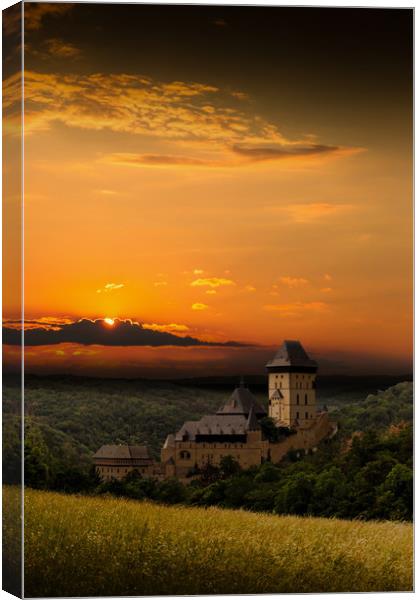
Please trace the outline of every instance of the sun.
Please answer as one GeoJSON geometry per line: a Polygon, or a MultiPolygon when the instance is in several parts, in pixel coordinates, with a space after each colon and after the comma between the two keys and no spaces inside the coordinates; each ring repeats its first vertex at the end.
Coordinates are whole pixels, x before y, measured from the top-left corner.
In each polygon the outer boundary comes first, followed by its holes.
{"type": "Polygon", "coordinates": [[[114,325],[115,321],[114,319],[110,318],[104,318],[104,320],[105,324],[109,325],[111,327],[114,325]]]}

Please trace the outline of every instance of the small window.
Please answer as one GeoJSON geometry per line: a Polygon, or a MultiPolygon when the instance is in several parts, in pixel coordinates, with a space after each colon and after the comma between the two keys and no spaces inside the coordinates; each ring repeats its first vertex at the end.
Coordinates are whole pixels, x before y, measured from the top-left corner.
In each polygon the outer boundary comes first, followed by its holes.
{"type": "Polygon", "coordinates": [[[305,405],[309,404],[308,403],[308,398],[306,393],[305,395],[305,405]]]}
{"type": "Polygon", "coordinates": [[[299,419],[299,410],[296,414],[296,419],[299,419]]]}
{"type": "Polygon", "coordinates": [[[299,394],[297,394],[297,398],[296,401],[297,405],[299,405],[300,397],[299,399],[299,394]]]}
{"type": "Polygon", "coordinates": [[[305,419],[308,419],[308,412],[305,412],[305,419]]]}

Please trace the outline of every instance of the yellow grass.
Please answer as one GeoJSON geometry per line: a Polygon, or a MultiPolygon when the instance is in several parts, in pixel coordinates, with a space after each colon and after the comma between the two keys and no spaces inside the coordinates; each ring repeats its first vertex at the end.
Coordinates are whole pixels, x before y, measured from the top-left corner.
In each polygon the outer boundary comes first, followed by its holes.
{"type": "Polygon", "coordinates": [[[57,596],[250,593],[412,590],[412,525],[393,522],[363,522],[313,518],[283,517],[211,508],[166,507],[121,499],[70,496],[27,490],[25,504],[25,596],[57,596]]]}

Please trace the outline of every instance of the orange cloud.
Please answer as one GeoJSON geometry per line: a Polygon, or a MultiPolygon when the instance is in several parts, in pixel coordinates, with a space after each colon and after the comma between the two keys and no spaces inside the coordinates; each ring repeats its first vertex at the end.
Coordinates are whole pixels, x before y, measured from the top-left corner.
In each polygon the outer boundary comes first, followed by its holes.
{"type": "Polygon", "coordinates": [[[198,311],[205,310],[209,308],[209,306],[203,303],[195,303],[191,306],[192,310],[198,311]]]}
{"type": "MultiPolygon", "coordinates": [[[[92,130],[108,130],[164,139],[171,144],[171,152],[119,153],[110,154],[103,159],[114,164],[156,167],[233,167],[265,161],[310,158],[322,155],[337,155],[359,152],[360,148],[346,148],[315,143],[313,137],[306,136],[303,140],[289,140],[281,133],[276,125],[252,112],[238,108],[236,100],[239,92],[229,93],[214,86],[193,82],[176,81],[164,83],[139,75],[97,73],[88,75],[45,73],[25,71],[25,133],[50,129],[56,121],[68,126],[92,130]],[[179,153],[179,147],[189,149],[187,154],[179,153]]],[[[78,51],[57,40],[50,40],[49,44],[67,56],[78,51]]],[[[4,101],[9,102],[7,82],[4,101]]]]}
{"type": "Polygon", "coordinates": [[[303,286],[308,284],[309,283],[307,279],[299,277],[293,277],[285,276],[280,278],[280,282],[290,288],[302,287],[303,286]]]}
{"type": "Polygon", "coordinates": [[[223,278],[211,277],[213,278],[200,278],[190,283],[190,285],[194,287],[203,287],[207,286],[208,287],[215,288],[223,286],[229,286],[236,285],[235,282],[229,279],[223,278]]]}
{"type": "Polygon", "coordinates": [[[191,329],[186,325],[174,323],[166,324],[156,324],[154,323],[150,324],[144,323],[142,328],[149,329],[155,331],[160,331],[172,333],[179,333],[186,332],[191,329]]]}
{"type": "Polygon", "coordinates": [[[264,310],[280,312],[282,316],[298,316],[305,312],[314,313],[323,313],[327,311],[329,307],[327,303],[315,301],[306,303],[302,302],[298,302],[285,304],[267,305],[263,306],[264,310]]]}
{"type": "Polygon", "coordinates": [[[26,31],[31,30],[36,30],[41,28],[44,17],[49,16],[58,17],[67,13],[73,9],[73,5],[70,3],[54,2],[56,3],[41,3],[32,2],[24,4],[24,26],[26,31]]]}
{"type": "Polygon", "coordinates": [[[124,287],[124,284],[107,283],[104,287],[96,290],[98,294],[99,293],[105,292],[105,293],[113,291],[120,289],[124,287]]]}
{"type": "Polygon", "coordinates": [[[81,56],[81,50],[74,45],[58,38],[51,38],[44,41],[40,48],[36,48],[31,44],[27,42],[25,45],[25,51],[39,58],[44,59],[56,58],[61,59],[75,59],[81,56]]]}

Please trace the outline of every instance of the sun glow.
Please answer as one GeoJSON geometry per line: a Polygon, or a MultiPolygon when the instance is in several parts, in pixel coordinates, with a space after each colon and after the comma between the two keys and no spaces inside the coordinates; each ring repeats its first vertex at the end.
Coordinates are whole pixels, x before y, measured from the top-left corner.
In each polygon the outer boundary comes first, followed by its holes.
{"type": "Polygon", "coordinates": [[[115,321],[114,319],[110,318],[104,318],[104,323],[111,327],[114,325],[115,321]]]}

